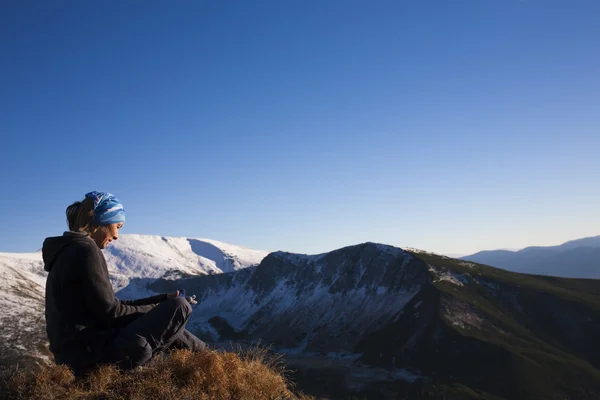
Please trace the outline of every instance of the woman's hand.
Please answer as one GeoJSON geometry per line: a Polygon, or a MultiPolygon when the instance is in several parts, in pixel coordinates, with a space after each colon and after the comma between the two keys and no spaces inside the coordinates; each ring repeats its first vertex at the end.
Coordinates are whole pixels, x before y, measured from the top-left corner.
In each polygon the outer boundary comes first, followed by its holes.
{"type": "Polygon", "coordinates": [[[176,291],[172,293],[168,293],[167,295],[167,299],[170,299],[175,298],[179,296],[179,291],[176,291]]]}
{"type": "Polygon", "coordinates": [[[195,295],[189,296],[186,295],[186,293],[185,289],[182,289],[175,292],[167,294],[167,299],[170,299],[178,297],[182,297],[186,299],[191,305],[197,304],[196,297],[195,295]]]}

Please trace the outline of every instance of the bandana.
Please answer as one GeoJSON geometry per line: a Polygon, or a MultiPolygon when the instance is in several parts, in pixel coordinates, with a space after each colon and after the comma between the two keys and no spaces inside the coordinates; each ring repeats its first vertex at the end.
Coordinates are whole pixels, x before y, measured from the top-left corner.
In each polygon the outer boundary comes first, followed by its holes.
{"type": "Polygon", "coordinates": [[[96,225],[107,225],[116,223],[125,222],[125,215],[123,206],[118,199],[114,197],[111,193],[93,191],[85,195],[86,198],[91,198],[94,202],[94,221],[96,225]]]}

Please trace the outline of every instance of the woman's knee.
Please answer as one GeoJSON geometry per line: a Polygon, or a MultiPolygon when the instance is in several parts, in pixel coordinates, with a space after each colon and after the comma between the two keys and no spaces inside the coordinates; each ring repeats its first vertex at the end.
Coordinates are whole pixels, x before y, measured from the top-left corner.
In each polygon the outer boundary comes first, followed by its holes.
{"type": "Polygon", "coordinates": [[[185,298],[181,297],[178,297],[167,300],[166,302],[174,308],[174,310],[179,310],[186,316],[187,316],[192,313],[192,308],[188,301],[185,298]]]}

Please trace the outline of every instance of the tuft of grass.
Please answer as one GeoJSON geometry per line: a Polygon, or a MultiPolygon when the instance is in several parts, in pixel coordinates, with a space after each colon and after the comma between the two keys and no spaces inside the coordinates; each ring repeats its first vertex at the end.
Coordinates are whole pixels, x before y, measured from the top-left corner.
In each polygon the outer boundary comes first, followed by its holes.
{"type": "Polygon", "coordinates": [[[0,392],[5,398],[17,400],[28,399],[53,400],[57,399],[74,400],[111,399],[146,400],[175,398],[179,400],[193,399],[204,400],[248,399],[253,400],[306,400],[314,398],[293,392],[293,384],[286,377],[287,372],[279,357],[270,355],[266,349],[254,348],[241,352],[223,352],[212,350],[199,353],[194,353],[187,350],[173,350],[164,357],[156,357],[148,364],[131,371],[123,372],[111,365],[103,365],[84,378],[76,380],[71,370],[67,366],[55,365],[42,368],[38,373],[32,373],[15,367],[4,370],[0,377],[0,392]]]}

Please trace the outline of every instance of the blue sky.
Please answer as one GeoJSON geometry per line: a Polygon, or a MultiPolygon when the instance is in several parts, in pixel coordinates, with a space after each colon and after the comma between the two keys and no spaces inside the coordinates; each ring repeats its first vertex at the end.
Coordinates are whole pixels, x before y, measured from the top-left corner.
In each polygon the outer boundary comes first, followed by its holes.
{"type": "Polygon", "coordinates": [[[416,247],[443,253],[469,253],[484,249],[557,244],[570,239],[600,234],[600,52],[598,48],[600,3],[594,0],[345,1],[8,1],[0,4],[0,188],[0,251],[35,251],[46,236],[60,234],[66,229],[64,209],[90,190],[111,191],[124,203],[128,220],[122,232],[210,238],[259,249],[316,253],[367,241],[416,247]]]}

